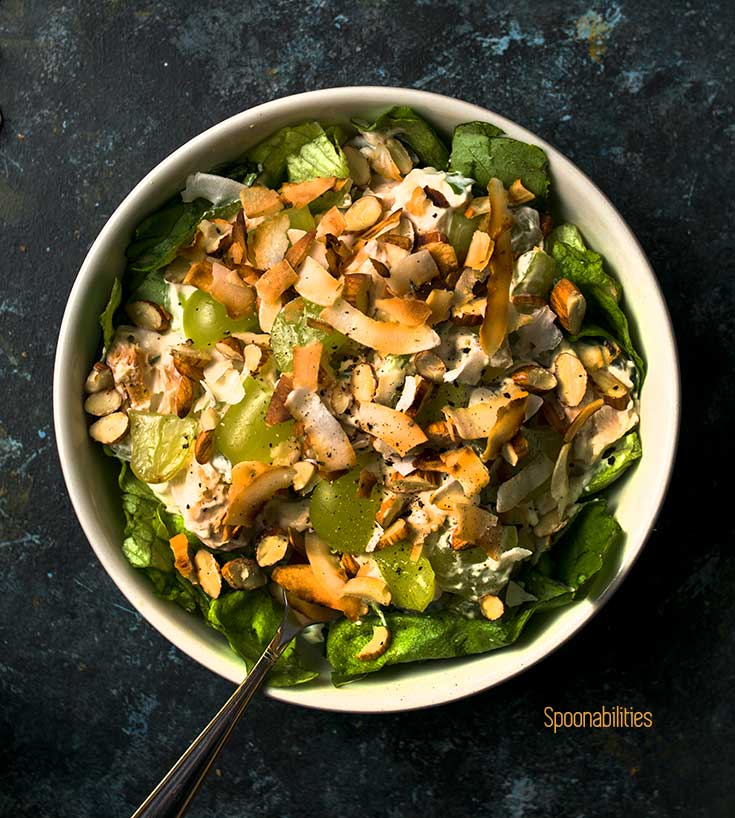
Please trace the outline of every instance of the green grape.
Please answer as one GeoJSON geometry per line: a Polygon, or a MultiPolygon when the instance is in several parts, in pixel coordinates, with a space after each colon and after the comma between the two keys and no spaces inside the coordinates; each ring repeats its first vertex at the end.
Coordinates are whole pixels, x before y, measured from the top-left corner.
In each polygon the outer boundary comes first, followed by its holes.
{"type": "Polygon", "coordinates": [[[469,398],[469,390],[463,384],[447,383],[442,383],[434,392],[421,409],[416,418],[416,422],[422,426],[428,423],[445,419],[441,408],[448,406],[455,408],[467,406],[469,398]]]}
{"type": "Polygon", "coordinates": [[[399,543],[388,548],[377,551],[373,555],[391,592],[392,604],[400,608],[419,611],[424,611],[433,599],[435,590],[435,575],[431,564],[425,556],[421,555],[417,561],[410,560],[412,546],[408,543],[399,543]]]}
{"type": "Polygon", "coordinates": [[[380,492],[376,487],[369,498],[359,498],[357,494],[359,475],[364,463],[331,483],[325,480],[317,484],[311,496],[310,513],[311,523],[316,533],[334,549],[344,553],[362,553],[371,538],[375,525],[375,515],[379,508],[381,500],[380,492]]]}
{"type": "Polygon", "coordinates": [[[278,368],[282,373],[293,370],[293,347],[306,345],[315,341],[321,341],[328,358],[348,341],[345,336],[335,331],[328,332],[318,327],[309,326],[308,319],[318,320],[323,308],[299,297],[288,303],[277,315],[271,330],[271,346],[278,368]]]}
{"type": "Polygon", "coordinates": [[[452,213],[452,216],[448,228],[447,237],[450,244],[454,247],[458,260],[462,263],[468,251],[472,236],[477,228],[478,218],[473,219],[469,219],[459,212],[452,213]]]}
{"type": "Polygon", "coordinates": [[[218,341],[235,332],[257,331],[257,319],[255,315],[237,319],[232,319],[228,317],[225,307],[205,292],[197,290],[185,301],[183,315],[183,326],[186,336],[191,339],[196,347],[201,348],[211,347],[218,341]]]}
{"type": "Polygon", "coordinates": [[[244,461],[256,460],[267,463],[271,461],[272,450],[281,443],[293,436],[293,421],[289,421],[269,427],[265,425],[265,416],[273,392],[265,389],[261,383],[250,377],[243,382],[245,396],[241,402],[229,408],[217,428],[215,435],[216,444],[220,451],[234,464],[244,461]]]}
{"type": "Polygon", "coordinates": [[[290,208],[285,211],[289,218],[289,225],[291,229],[298,229],[308,231],[315,229],[315,222],[309,209],[308,205],[298,208],[294,207],[290,208]]]}
{"type": "Polygon", "coordinates": [[[160,483],[170,480],[189,460],[197,430],[197,421],[190,417],[181,419],[174,415],[161,415],[147,412],[129,411],[130,429],[132,447],[131,468],[136,477],[147,483],[160,483]]]}

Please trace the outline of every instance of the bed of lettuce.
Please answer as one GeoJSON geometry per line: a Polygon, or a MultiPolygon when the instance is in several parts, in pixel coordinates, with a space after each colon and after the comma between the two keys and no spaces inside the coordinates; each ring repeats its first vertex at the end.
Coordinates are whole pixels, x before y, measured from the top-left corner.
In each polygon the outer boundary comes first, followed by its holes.
{"type": "MultiPolygon", "coordinates": [[[[393,637],[383,656],[365,663],[355,656],[369,640],[379,616],[373,614],[356,623],[341,618],[330,625],[326,634],[326,654],[335,684],[344,684],[391,665],[483,653],[515,643],[534,614],[566,605],[583,594],[623,534],[599,492],[621,477],[643,454],[637,431],[631,431],[604,455],[582,497],[576,517],[534,567],[524,563],[514,580],[536,599],[508,609],[500,620],[471,619],[447,607],[420,614],[390,609],[384,615],[393,637]]],[[[176,604],[224,634],[235,653],[251,668],[266,646],[280,622],[280,607],[267,590],[241,591],[229,590],[214,601],[175,571],[168,538],[183,531],[197,545],[197,539],[183,528],[182,519],[170,513],[122,461],[119,479],[125,522],[123,551],[130,564],[147,574],[158,597],[176,604]]],[[[545,213],[550,208],[551,184],[547,157],[541,148],[512,139],[491,123],[471,122],[455,127],[449,149],[428,122],[407,107],[392,108],[372,123],[354,121],[360,130],[389,129],[424,165],[473,178],[481,189],[495,176],[508,186],[517,178],[537,196],[532,205],[545,213]]],[[[142,297],[166,305],[163,268],[175,258],[180,247],[192,242],[200,219],[232,216],[238,203],[213,204],[201,198],[185,203],[178,195],[140,223],[127,250],[127,270],[122,282],[116,281],[108,304],[100,319],[105,346],[111,341],[121,303],[142,297]]],[[[349,172],[341,146],[354,132],[351,125],[331,125],[309,122],[279,130],[234,162],[210,170],[249,185],[257,178],[271,187],[320,175],[347,176],[349,172]]],[[[646,368],[632,341],[626,315],[620,305],[623,293],[618,282],[605,272],[602,256],[587,248],[577,228],[562,224],[547,238],[546,249],[556,262],[557,278],[568,277],[583,291],[588,303],[588,318],[579,335],[615,339],[634,361],[640,387],[646,368]]],[[[304,683],[317,678],[320,669],[293,644],[287,649],[271,675],[271,683],[280,687],[304,683]]],[[[325,211],[334,202],[324,201],[325,211]]]]}

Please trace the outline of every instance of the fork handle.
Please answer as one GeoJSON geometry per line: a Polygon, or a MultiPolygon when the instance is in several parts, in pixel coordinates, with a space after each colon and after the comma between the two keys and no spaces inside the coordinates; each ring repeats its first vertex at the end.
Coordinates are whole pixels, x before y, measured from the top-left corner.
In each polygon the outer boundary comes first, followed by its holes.
{"type": "Polygon", "coordinates": [[[224,705],[138,809],[130,818],[180,818],[185,813],[234,728],[253,697],[295,634],[285,634],[281,625],[257,662],[244,680],[224,705]]]}

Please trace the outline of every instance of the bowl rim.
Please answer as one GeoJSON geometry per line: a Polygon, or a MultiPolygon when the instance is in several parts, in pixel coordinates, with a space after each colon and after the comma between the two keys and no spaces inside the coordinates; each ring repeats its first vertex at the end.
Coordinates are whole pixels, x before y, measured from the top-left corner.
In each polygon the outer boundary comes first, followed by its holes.
{"type": "Polygon", "coordinates": [[[620,586],[640,554],[655,525],[672,477],[680,427],[681,380],[677,349],[670,314],[661,287],[638,239],[606,194],[581,170],[553,145],[517,123],[493,111],[451,96],[402,87],[365,85],[336,87],[305,92],[274,99],[237,113],[213,125],[187,141],[154,166],[123,199],[105,223],[89,249],[70,290],[59,331],[53,375],[53,409],[55,437],[61,468],[72,505],[86,538],[111,579],[142,617],[170,642],[204,667],[236,683],[243,678],[233,672],[232,666],[217,660],[212,649],[205,651],[182,633],[172,634],[172,617],[152,607],[139,605],[132,581],[120,575],[88,507],[88,499],[79,486],[72,466],[75,444],[71,428],[70,412],[64,405],[65,380],[62,374],[68,371],[74,348],[76,306],[85,290],[95,278],[100,252],[132,211],[140,209],[140,196],[150,197],[161,177],[188,154],[227,132],[245,131],[249,125],[267,118],[291,114],[296,118],[299,108],[316,102],[367,107],[361,96],[385,97],[375,107],[405,104],[427,108],[448,104],[461,107],[469,113],[465,122],[473,119],[490,120],[514,136],[541,146],[557,165],[576,175],[606,207],[609,216],[626,236],[629,248],[652,285],[664,326],[663,335],[657,338],[671,365],[669,388],[672,399],[668,408],[671,425],[666,450],[656,454],[664,463],[664,472],[646,505],[650,508],[644,532],[626,564],[619,569],[595,599],[582,610],[584,599],[576,603],[580,610],[576,620],[551,639],[539,639],[531,655],[489,682],[479,674],[468,674],[464,683],[438,689],[434,686],[407,701],[401,695],[387,702],[376,700],[375,691],[368,702],[358,705],[352,696],[341,702],[333,695],[311,697],[305,688],[265,688],[268,695],[279,700],[323,710],[358,713],[407,711],[451,702],[483,691],[509,680],[557,650],[599,611],[620,586]]]}

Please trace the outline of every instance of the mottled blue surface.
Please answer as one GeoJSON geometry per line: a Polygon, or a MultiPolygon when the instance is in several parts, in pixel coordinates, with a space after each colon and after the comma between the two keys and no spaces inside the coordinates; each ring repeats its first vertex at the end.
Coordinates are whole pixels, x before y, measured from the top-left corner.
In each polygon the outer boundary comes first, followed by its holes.
{"type": "Polygon", "coordinates": [[[735,814],[732,773],[735,736],[735,579],[730,466],[717,467],[732,452],[734,293],[732,209],[728,200],[733,187],[733,15],[730,3],[561,2],[329,3],[321,0],[217,3],[69,0],[68,4],[4,0],[0,5],[0,250],[0,816],[127,816],[231,691],[231,686],[178,653],[131,610],[95,559],[73,516],[59,473],[52,432],[50,389],[56,333],[67,294],[86,250],[118,202],[141,176],[183,141],[234,112],[287,93],[342,84],[394,84],[447,93],[493,108],[558,145],[612,197],[639,237],[663,284],[678,332],[684,379],[684,423],[678,469],[661,521],[629,579],[597,618],[569,644],[523,676],[470,700],[420,713],[374,717],[321,714],[258,699],[190,813],[201,818],[232,816],[443,816],[569,816],[722,817],[735,814]],[[592,709],[628,705],[655,714],[653,730],[568,731],[554,735],[543,726],[543,708],[592,709]]]}

